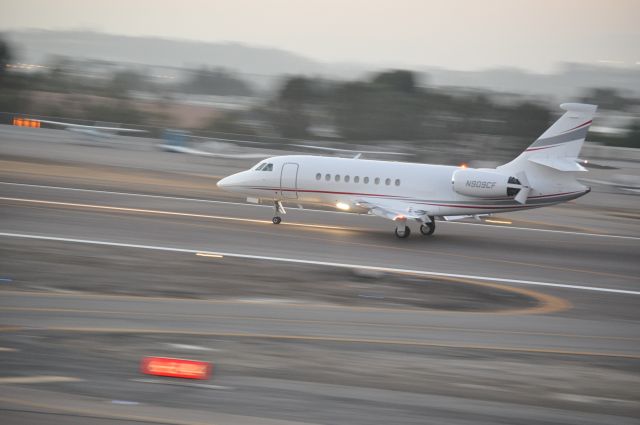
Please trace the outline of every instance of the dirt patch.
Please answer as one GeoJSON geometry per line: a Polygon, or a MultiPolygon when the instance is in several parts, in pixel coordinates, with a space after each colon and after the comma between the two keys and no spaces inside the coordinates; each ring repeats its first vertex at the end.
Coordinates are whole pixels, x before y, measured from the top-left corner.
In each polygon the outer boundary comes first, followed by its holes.
{"type": "Polygon", "coordinates": [[[420,308],[461,311],[493,311],[531,308],[539,305],[540,301],[533,296],[513,291],[505,287],[477,285],[466,281],[447,280],[386,273],[375,273],[340,268],[233,258],[218,258],[200,257],[193,254],[169,253],[126,248],[84,245],[70,243],[5,239],[0,250],[2,277],[11,281],[3,287],[12,289],[87,292],[91,293],[208,299],[241,299],[289,302],[315,302],[343,305],[401,308],[420,308]]]}

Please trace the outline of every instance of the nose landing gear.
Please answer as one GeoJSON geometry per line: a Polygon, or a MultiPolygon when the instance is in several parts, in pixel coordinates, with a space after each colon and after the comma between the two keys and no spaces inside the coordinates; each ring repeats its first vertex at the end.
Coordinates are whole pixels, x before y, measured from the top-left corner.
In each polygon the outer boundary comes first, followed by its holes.
{"type": "Polygon", "coordinates": [[[404,227],[403,231],[400,227],[396,227],[395,232],[396,237],[401,238],[408,238],[411,232],[409,227],[405,226],[404,227]]]}
{"type": "Polygon", "coordinates": [[[401,238],[408,238],[411,232],[410,228],[406,225],[406,219],[397,219],[396,222],[397,222],[397,226],[395,230],[395,233],[396,237],[401,238]]]}
{"type": "Polygon", "coordinates": [[[282,221],[282,217],[281,219],[280,214],[286,214],[286,212],[281,202],[282,201],[274,201],[274,216],[272,220],[273,224],[280,224],[282,221]]]}

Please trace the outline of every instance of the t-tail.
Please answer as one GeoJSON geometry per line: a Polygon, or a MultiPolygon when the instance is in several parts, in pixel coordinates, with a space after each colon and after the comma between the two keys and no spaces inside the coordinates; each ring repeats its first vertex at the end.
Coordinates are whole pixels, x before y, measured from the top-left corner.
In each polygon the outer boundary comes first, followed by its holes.
{"type": "Polygon", "coordinates": [[[587,171],[580,163],[579,155],[593,118],[597,109],[596,105],[573,103],[565,103],[560,106],[566,112],[519,156],[510,162],[496,169],[517,176],[523,187],[515,199],[524,205],[531,190],[538,184],[546,184],[551,180],[567,182],[575,180],[575,172],[587,171]]]}

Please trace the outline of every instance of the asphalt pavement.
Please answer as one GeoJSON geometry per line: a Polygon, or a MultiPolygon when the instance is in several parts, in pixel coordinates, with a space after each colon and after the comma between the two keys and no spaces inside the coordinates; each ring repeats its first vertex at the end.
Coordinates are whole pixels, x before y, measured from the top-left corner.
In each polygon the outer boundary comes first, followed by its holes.
{"type": "Polygon", "coordinates": [[[245,166],[245,162],[193,159],[156,150],[152,141],[102,146],[65,138],[63,131],[48,139],[32,129],[19,135],[9,127],[0,140],[0,239],[5,253],[1,264],[0,332],[0,407],[12,423],[138,423],[454,423],[635,423],[640,414],[637,391],[640,387],[639,264],[640,233],[637,196],[597,191],[571,204],[495,217],[494,223],[438,223],[435,236],[395,239],[391,223],[376,217],[326,211],[326,205],[289,210],[281,225],[271,224],[271,207],[251,205],[215,190],[215,179],[245,166]],[[145,377],[136,369],[141,356],[154,354],[205,359],[216,363],[214,379],[203,384],[145,377]],[[469,306],[480,296],[492,300],[485,309],[466,311],[451,306],[465,303],[464,292],[442,292],[446,284],[466,287],[469,306]],[[455,297],[455,303],[398,302],[403,297],[455,297]],[[232,291],[207,291],[201,288],[223,285],[217,275],[238,286],[232,291]],[[171,262],[188,264],[188,272],[172,273],[171,262]],[[156,279],[162,290],[145,296],[145,289],[156,279]],[[291,290],[297,279],[304,280],[305,292],[291,290]],[[276,288],[265,297],[257,288],[272,284],[276,288]],[[16,383],[2,378],[28,377],[31,382],[16,383]],[[200,287],[198,291],[170,291],[172,280],[176,289],[200,287]],[[319,296],[325,283],[333,298],[319,296]],[[237,269],[251,270],[251,281],[237,269]]]}

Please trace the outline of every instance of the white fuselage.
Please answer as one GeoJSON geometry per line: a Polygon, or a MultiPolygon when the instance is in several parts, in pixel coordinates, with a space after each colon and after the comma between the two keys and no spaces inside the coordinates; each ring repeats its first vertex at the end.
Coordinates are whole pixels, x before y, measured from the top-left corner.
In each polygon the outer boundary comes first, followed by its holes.
{"type": "MultiPolygon", "coordinates": [[[[461,167],[411,163],[301,155],[271,157],[263,162],[274,165],[267,171],[252,169],[235,174],[220,181],[219,186],[226,190],[241,193],[249,197],[298,203],[306,202],[336,205],[338,203],[354,206],[361,200],[374,200],[379,203],[392,205],[399,202],[427,211],[429,216],[448,216],[481,214],[519,210],[544,206],[566,201],[584,195],[589,189],[577,182],[574,177],[557,179],[536,178],[536,173],[532,171],[532,189],[526,204],[520,204],[511,197],[506,196],[487,198],[462,195],[453,190],[452,183],[453,174],[461,167]]],[[[544,176],[544,170],[537,175],[544,176]]]]}

